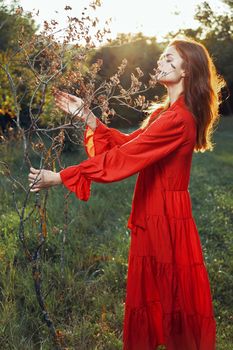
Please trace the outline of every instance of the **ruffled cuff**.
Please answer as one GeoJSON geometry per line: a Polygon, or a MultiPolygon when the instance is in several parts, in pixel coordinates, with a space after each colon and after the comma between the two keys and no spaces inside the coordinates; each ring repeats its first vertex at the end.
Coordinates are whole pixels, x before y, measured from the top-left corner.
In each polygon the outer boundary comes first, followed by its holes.
{"type": "Polygon", "coordinates": [[[94,156],[103,152],[107,150],[107,148],[109,140],[109,128],[103,123],[98,119],[96,117],[96,126],[95,130],[92,130],[87,124],[84,133],[84,144],[85,150],[89,158],[90,157],[94,157],[94,156]]]}
{"type": "Polygon", "coordinates": [[[75,193],[77,197],[81,200],[86,201],[88,200],[90,196],[91,184],[91,180],[86,179],[86,178],[81,172],[81,167],[79,166],[70,166],[60,171],[60,174],[62,182],[66,188],[70,191],[75,193]]]}

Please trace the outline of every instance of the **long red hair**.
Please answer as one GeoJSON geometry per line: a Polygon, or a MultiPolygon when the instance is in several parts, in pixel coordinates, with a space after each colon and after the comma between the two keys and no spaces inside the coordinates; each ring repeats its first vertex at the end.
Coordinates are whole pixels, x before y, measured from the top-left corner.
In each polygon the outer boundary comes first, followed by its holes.
{"type": "MultiPolygon", "coordinates": [[[[204,45],[188,37],[184,36],[181,38],[174,38],[169,44],[169,46],[174,46],[183,60],[183,67],[186,71],[186,75],[184,79],[184,92],[185,103],[197,121],[197,137],[194,151],[199,152],[197,151],[203,152],[207,150],[213,150],[214,145],[212,139],[212,135],[219,120],[219,106],[222,101],[221,98],[221,89],[226,85],[225,81],[221,76],[217,74],[216,68],[210,55],[204,45]]],[[[161,108],[161,110],[157,116],[158,116],[169,107],[169,99],[166,95],[164,100],[159,104],[157,103],[153,104],[153,109],[161,108]]],[[[141,127],[145,127],[149,122],[150,116],[144,120],[141,127]]]]}

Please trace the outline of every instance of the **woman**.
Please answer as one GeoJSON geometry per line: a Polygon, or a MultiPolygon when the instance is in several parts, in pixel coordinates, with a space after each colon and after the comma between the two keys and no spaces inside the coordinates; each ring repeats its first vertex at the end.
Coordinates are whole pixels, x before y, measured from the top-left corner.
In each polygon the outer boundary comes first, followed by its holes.
{"type": "MultiPolygon", "coordinates": [[[[188,188],[193,151],[203,151],[213,149],[211,138],[213,127],[218,118],[219,93],[224,81],[217,76],[215,68],[207,51],[203,45],[188,38],[172,40],[158,61],[157,80],[167,88],[167,100],[146,119],[139,129],[130,134],[124,134],[113,128],[109,128],[97,119],[89,110],[85,110],[80,118],[87,119],[87,127],[85,131],[85,146],[89,158],[78,165],[71,166],[57,173],[31,168],[29,179],[32,192],[58,184],[63,184],[81,200],[89,200],[91,181],[105,183],[117,181],[138,173],[130,217],[128,223],[131,233],[123,336],[124,350],[154,350],[160,345],[165,345],[167,350],[215,350],[216,327],[210,287],[199,236],[193,216],[190,196],[188,188]]],[[[82,107],[82,99],[60,92],[56,95],[56,103],[63,110],[71,113],[82,107]]]]}

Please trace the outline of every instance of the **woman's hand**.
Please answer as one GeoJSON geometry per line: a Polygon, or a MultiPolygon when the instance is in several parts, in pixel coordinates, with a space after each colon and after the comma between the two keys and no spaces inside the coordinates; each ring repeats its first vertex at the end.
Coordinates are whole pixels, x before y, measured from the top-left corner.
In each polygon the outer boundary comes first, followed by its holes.
{"type": "Polygon", "coordinates": [[[96,126],[96,118],[89,108],[85,108],[84,103],[82,99],[76,96],[63,92],[59,90],[56,90],[55,94],[54,92],[56,106],[58,107],[66,113],[74,115],[76,117],[80,118],[83,122],[87,122],[87,123],[93,130],[96,126]]]}
{"type": "Polygon", "coordinates": [[[69,114],[80,116],[81,119],[83,119],[82,113],[83,114],[84,103],[82,99],[78,97],[72,95],[61,91],[60,90],[56,90],[56,92],[54,93],[56,105],[66,113],[69,114]]]}
{"type": "Polygon", "coordinates": [[[30,183],[30,192],[37,192],[41,190],[42,189],[49,188],[49,187],[57,185],[62,184],[60,174],[49,170],[41,169],[36,169],[32,167],[31,166],[30,171],[28,178],[30,183]]]}

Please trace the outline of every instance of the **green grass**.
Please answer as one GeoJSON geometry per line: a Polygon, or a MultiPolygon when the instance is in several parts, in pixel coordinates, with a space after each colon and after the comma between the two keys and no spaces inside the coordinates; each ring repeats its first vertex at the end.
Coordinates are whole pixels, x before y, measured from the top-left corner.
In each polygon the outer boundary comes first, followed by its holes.
{"type": "MultiPolygon", "coordinates": [[[[63,188],[55,188],[51,190],[48,200],[48,238],[42,255],[43,265],[43,289],[46,295],[45,301],[51,317],[56,327],[63,333],[67,349],[92,350],[116,350],[122,348],[122,327],[125,295],[129,234],[126,225],[131,205],[135,176],[123,181],[105,185],[93,183],[91,199],[87,202],[78,201],[73,194],[69,197],[68,232],[64,249],[64,274],[61,265],[61,250],[64,228],[64,196],[66,192],[63,188]]],[[[233,241],[233,157],[232,153],[233,129],[233,118],[228,117],[222,120],[214,136],[216,146],[213,152],[193,155],[193,160],[190,187],[194,215],[201,239],[210,280],[217,323],[217,350],[228,350],[233,348],[233,241]]],[[[43,322],[34,292],[30,266],[24,256],[18,237],[18,217],[12,204],[10,179],[0,176],[0,324],[0,349],[8,350],[53,349],[53,344],[47,328],[43,322]]],[[[27,166],[21,168],[20,145],[1,146],[1,160],[9,161],[14,175],[22,179],[27,187],[27,166]]],[[[35,220],[26,225],[26,237],[31,250],[35,247],[39,225],[35,220]]],[[[65,165],[78,163],[86,157],[83,151],[62,154],[65,165]]],[[[22,202],[23,192],[15,188],[17,202],[20,208],[22,202]]],[[[33,204],[33,194],[29,203],[33,204]]]]}

